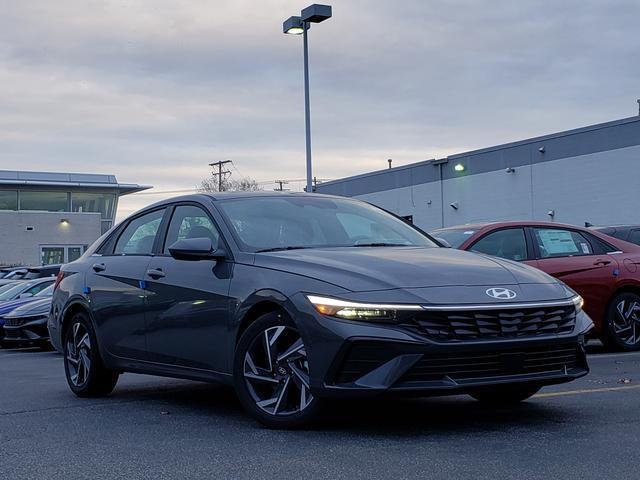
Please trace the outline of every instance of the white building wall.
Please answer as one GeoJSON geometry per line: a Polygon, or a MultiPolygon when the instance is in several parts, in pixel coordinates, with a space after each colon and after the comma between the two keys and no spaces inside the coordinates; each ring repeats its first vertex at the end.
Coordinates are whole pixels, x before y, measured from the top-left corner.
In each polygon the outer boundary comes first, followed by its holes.
{"type": "Polygon", "coordinates": [[[417,226],[427,230],[444,226],[487,221],[529,219],[561,222],[582,225],[586,221],[596,225],[631,223],[640,225],[640,145],[516,167],[514,174],[500,170],[448,179],[442,181],[442,203],[439,181],[356,196],[401,215],[412,215],[417,226]],[[556,213],[553,218],[547,215],[552,210],[556,213]],[[458,204],[457,210],[451,207],[452,202],[458,204]]]}
{"type": "Polygon", "coordinates": [[[5,211],[0,211],[0,264],[11,265],[40,265],[40,246],[53,245],[91,245],[101,234],[101,213],[95,213],[5,211]],[[62,219],[68,219],[68,224],[60,223],[62,219]],[[33,226],[33,230],[26,229],[33,226]]]}

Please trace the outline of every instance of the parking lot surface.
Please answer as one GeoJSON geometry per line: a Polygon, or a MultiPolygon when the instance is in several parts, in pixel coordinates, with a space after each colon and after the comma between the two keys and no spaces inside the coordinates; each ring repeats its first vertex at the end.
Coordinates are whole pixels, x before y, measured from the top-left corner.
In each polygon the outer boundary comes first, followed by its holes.
{"type": "Polygon", "coordinates": [[[0,479],[103,479],[322,478],[343,479],[401,478],[460,479],[618,479],[639,478],[635,463],[640,446],[640,353],[624,354],[596,353],[590,356],[592,374],[575,382],[543,390],[538,396],[516,408],[494,408],[480,405],[469,397],[418,399],[390,399],[343,404],[333,409],[316,429],[303,431],[272,431],[261,427],[242,412],[232,390],[224,387],[125,373],[111,397],[99,399],[77,399],[68,389],[64,378],[62,358],[56,353],[25,349],[0,351],[0,479]]]}

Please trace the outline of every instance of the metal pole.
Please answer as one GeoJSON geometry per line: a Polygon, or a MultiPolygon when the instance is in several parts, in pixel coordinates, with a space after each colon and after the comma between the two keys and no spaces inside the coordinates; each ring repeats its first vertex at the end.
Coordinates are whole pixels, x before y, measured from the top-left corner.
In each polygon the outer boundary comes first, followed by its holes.
{"type": "Polygon", "coordinates": [[[303,26],[303,38],[304,60],[304,79],[305,101],[305,118],[306,140],[306,191],[309,193],[313,191],[312,182],[312,167],[311,144],[310,108],[309,91],[309,76],[308,53],[308,38],[307,38],[309,26],[308,22],[305,22],[303,26]]]}

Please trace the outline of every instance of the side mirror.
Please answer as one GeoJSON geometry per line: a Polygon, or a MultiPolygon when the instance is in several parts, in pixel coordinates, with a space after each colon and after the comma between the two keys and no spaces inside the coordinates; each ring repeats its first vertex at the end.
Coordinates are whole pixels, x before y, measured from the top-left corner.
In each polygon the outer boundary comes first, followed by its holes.
{"type": "Polygon", "coordinates": [[[28,298],[33,297],[33,294],[31,293],[26,292],[21,294],[20,294],[18,298],[22,299],[23,298],[28,298]]]}
{"type": "Polygon", "coordinates": [[[452,248],[450,244],[445,240],[443,238],[437,237],[432,237],[436,240],[443,246],[447,248],[452,248]]]}
{"type": "Polygon", "coordinates": [[[214,249],[213,244],[211,239],[207,237],[201,238],[193,238],[178,240],[168,248],[172,257],[178,260],[213,260],[225,258],[227,253],[222,249],[214,249]]]}

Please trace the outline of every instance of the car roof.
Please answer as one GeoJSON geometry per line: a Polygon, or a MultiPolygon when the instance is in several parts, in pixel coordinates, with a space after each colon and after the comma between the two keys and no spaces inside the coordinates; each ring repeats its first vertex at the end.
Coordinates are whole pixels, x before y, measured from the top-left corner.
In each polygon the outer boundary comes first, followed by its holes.
{"type": "Polygon", "coordinates": [[[180,202],[190,202],[188,201],[202,202],[205,200],[210,200],[214,202],[221,200],[263,197],[278,197],[282,198],[291,197],[305,197],[328,198],[347,200],[359,200],[354,198],[340,196],[314,193],[298,192],[259,191],[255,192],[238,191],[232,192],[223,192],[201,193],[171,197],[151,204],[131,214],[127,219],[152,209],[180,202]]]}
{"type": "Polygon", "coordinates": [[[623,225],[619,225],[597,226],[592,226],[591,228],[595,230],[612,229],[629,229],[640,228],[640,225],[628,224],[624,224],[623,225]]]}
{"type": "Polygon", "coordinates": [[[585,229],[586,228],[574,225],[555,222],[527,220],[522,221],[515,220],[511,221],[500,221],[464,224],[432,230],[435,231],[458,230],[468,229],[471,230],[479,230],[493,228],[531,226],[539,226],[561,228],[585,229]]]}
{"type": "Polygon", "coordinates": [[[57,268],[58,269],[62,267],[62,264],[49,264],[51,265],[46,265],[27,268],[28,272],[39,272],[45,270],[55,269],[57,268]]]}

